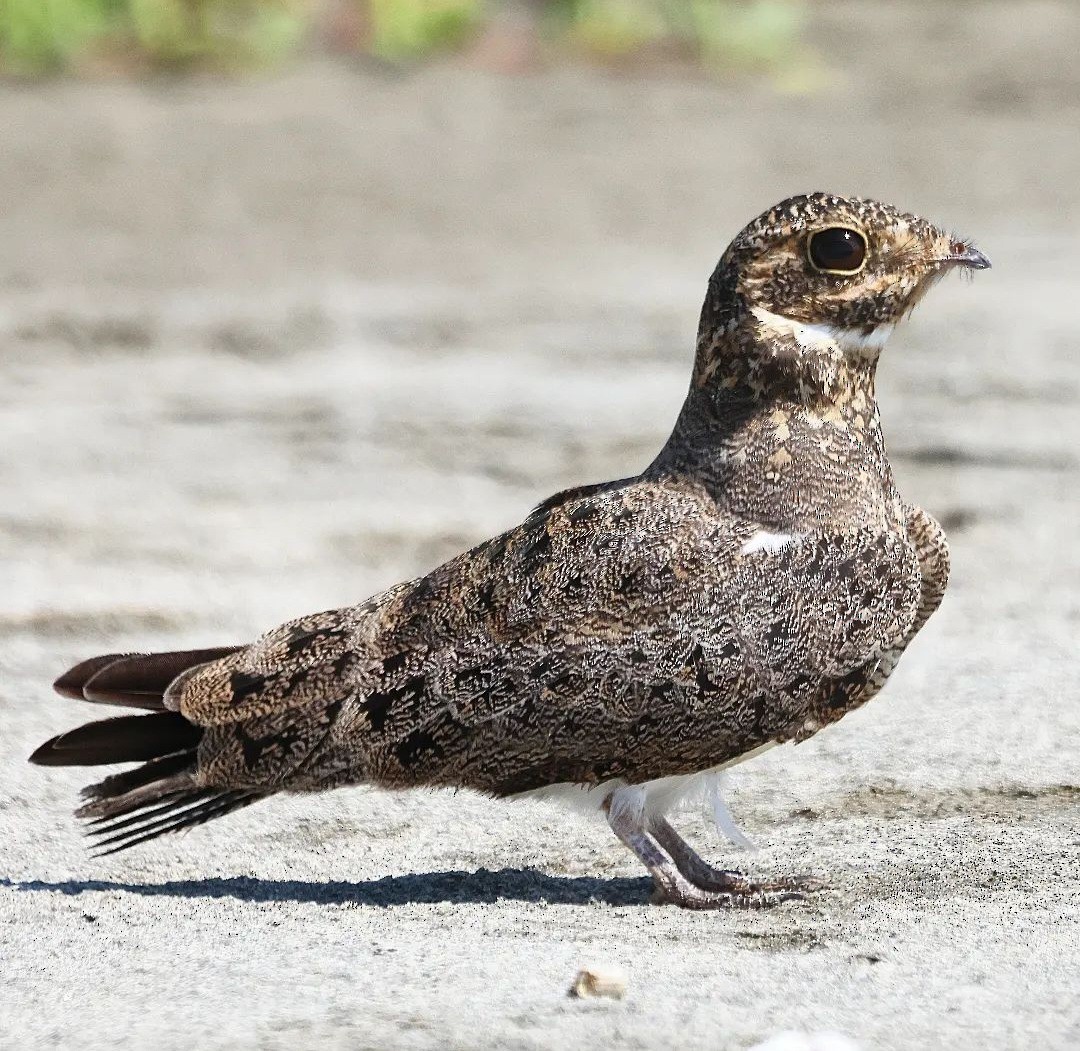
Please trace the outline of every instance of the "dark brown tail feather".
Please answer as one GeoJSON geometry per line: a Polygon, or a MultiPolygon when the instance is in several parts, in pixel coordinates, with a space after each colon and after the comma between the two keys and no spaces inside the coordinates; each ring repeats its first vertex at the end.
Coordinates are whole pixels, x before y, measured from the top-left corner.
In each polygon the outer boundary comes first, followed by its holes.
{"type": "Polygon", "coordinates": [[[243,647],[234,646],[150,654],[113,654],[92,658],[71,668],[54,682],[54,688],[65,697],[98,703],[160,711],[164,709],[163,696],[169,685],[184,671],[235,653],[243,647]]]}
{"type": "Polygon", "coordinates": [[[75,814],[89,820],[99,847],[109,847],[98,855],[114,853],[155,837],[198,825],[258,800],[260,793],[201,787],[196,782],[197,747],[203,731],[179,714],[164,710],[163,693],[181,672],[236,652],[239,646],[157,654],[111,654],[84,661],[60,677],[54,686],[64,697],[148,709],[154,714],[124,716],[92,722],[48,740],[29,757],[32,763],[51,766],[78,766],[141,761],[135,769],[115,774],[85,788],[81,794],[87,801],[75,814]]]}
{"type": "MultiPolygon", "coordinates": [[[[186,787],[156,795],[153,801],[142,801],[132,808],[142,812],[126,818],[127,809],[113,811],[120,820],[101,819],[89,832],[96,839],[95,847],[109,847],[99,851],[95,856],[112,854],[163,835],[193,827],[251,804],[262,798],[261,794],[248,791],[204,789],[195,788],[188,779],[186,787]]],[[[80,815],[90,807],[79,810],[80,815]]]]}
{"type": "Polygon", "coordinates": [[[202,736],[202,729],[190,723],[181,714],[163,711],[147,715],[123,716],[88,723],[54,737],[39,747],[30,757],[30,763],[49,766],[88,766],[152,760],[179,752],[193,751],[202,736]]]}

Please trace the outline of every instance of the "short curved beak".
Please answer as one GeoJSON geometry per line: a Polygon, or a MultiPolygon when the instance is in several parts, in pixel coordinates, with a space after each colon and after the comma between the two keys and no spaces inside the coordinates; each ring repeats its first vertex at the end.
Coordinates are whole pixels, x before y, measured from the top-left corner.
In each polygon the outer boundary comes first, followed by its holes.
{"type": "Polygon", "coordinates": [[[967,267],[974,270],[991,269],[991,262],[983,253],[971,245],[960,241],[951,242],[949,253],[944,257],[943,261],[950,264],[967,267]]]}

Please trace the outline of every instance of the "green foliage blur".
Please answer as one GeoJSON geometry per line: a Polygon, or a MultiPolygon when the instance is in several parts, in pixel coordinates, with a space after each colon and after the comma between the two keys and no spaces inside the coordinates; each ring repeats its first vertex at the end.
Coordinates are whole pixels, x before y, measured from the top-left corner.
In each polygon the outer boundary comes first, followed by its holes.
{"type": "MultiPolygon", "coordinates": [[[[333,36],[334,46],[369,54],[391,63],[408,63],[461,49],[496,25],[506,9],[500,0],[0,0],[0,73],[33,77],[53,73],[176,71],[200,68],[234,70],[274,65],[289,59],[308,40],[333,36]]],[[[531,12],[544,52],[576,54],[607,62],[660,55],[688,59],[710,68],[770,67],[785,60],[797,46],[800,27],[800,0],[517,0],[519,11],[531,12]]]]}
{"type": "Polygon", "coordinates": [[[801,5],[791,0],[550,0],[549,15],[566,28],[570,39],[587,52],[618,58],[651,51],[666,51],[674,55],[684,54],[712,68],[769,67],[793,53],[798,43],[801,27],[801,5]]]}
{"type": "Polygon", "coordinates": [[[376,56],[392,61],[422,58],[429,53],[460,47],[481,22],[484,5],[478,0],[367,0],[368,47],[376,56]]]}
{"type": "Polygon", "coordinates": [[[9,74],[33,75],[84,70],[97,67],[180,69],[202,65],[225,68],[275,61],[288,55],[301,41],[307,24],[303,5],[287,0],[0,0],[0,69],[9,74]]]}

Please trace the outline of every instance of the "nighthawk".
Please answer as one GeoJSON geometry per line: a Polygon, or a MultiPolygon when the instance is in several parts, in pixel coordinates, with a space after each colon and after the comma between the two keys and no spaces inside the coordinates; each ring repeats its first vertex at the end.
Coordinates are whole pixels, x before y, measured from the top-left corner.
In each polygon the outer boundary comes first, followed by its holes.
{"type": "Polygon", "coordinates": [[[537,506],[521,524],[430,571],[355,606],[299,618],[246,645],[185,652],[96,656],[62,674],[55,688],[73,699],[147,710],[80,726],[43,744],[30,759],[41,765],[142,764],[87,787],[78,817],[90,819],[106,853],[210,820],[276,793],[316,791],[346,785],[467,787],[492,796],[551,795],[592,805],[652,873],[656,899],[692,908],[766,905],[803,895],[813,886],[795,878],[759,882],[706,864],[665,818],[686,794],[724,768],[777,743],[802,741],[874,696],[943,597],[949,562],[945,536],[931,515],[901,498],[887,457],[874,390],[878,355],[893,328],[945,272],[991,265],[979,250],[922,219],[870,200],[815,193],[786,200],[751,222],[728,247],[711,278],[701,317],[690,389],[667,444],[640,475],[560,492],[537,506]]]}

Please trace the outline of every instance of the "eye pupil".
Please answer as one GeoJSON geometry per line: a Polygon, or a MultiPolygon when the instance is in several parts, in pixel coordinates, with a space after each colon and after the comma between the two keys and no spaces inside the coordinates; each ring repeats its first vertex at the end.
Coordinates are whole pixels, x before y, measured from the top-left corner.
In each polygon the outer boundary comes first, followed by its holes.
{"type": "Polygon", "coordinates": [[[808,253],[810,261],[815,268],[826,271],[854,272],[860,269],[865,259],[866,251],[866,240],[858,231],[839,227],[815,232],[809,240],[808,253]]]}

